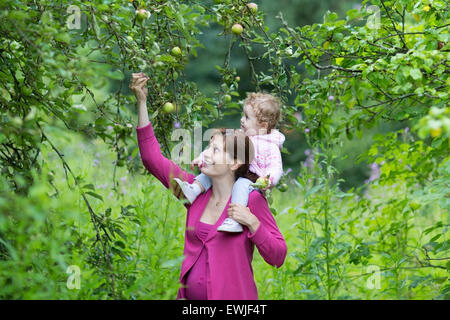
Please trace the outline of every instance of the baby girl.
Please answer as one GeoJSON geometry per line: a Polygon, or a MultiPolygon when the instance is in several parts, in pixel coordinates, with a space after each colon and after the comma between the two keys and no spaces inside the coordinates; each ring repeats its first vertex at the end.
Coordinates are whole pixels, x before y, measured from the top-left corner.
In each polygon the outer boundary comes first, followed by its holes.
{"type": "MultiPolygon", "coordinates": [[[[281,152],[280,151],[285,140],[285,136],[275,128],[280,118],[280,101],[272,95],[265,93],[250,93],[244,101],[244,111],[241,120],[241,129],[252,141],[254,148],[254,159],[250,165],[249,170],[260,177],[267,178],[268,188],[273,188],[279,181],[283,173],[281,152]]],[[[196,177],[194,182],[191,184],[176,178],[175,179],[180,186],[187,200],[191,203],[197,198],[199,194],[208,190],[211,186],[211,179],[206,175],[202,173],[196,177]]],[[[247,206],[249,194],[253,189],[253,182],[246,178],[240,177],[234,184],[232,191],[231,202],[247,206]]],[[[228,217],[218,228],[217,231],[238,232],[244,231],[242,227],[238,222],[228,217]]],[[[192,163],[202,165],[202,154],[192,162],[192,163]]]]}

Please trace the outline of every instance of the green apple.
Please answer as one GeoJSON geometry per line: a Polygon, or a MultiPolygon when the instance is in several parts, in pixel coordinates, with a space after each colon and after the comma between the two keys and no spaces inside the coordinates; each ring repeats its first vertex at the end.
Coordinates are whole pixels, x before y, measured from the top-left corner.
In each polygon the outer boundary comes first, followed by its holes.
{"type": "Polygon", "coordinates": [[[23,96],[28,96],[32,94],[32,89],[28,87],[24,86],[21,87],[21,92],[23,96]]]}
{"type": "Polygon", "coordinates": [[[180,48],[178,46],[174,46],[176,47],[173,47],[171,51],[174,56],[179,56],[177,57],[181,56],[182,53],[180,48]]]}
{"type": "Polygon", "coordinates": [[[151,15],[150,12],[144,9],[139,9],[137,10],[136,11],[136,17],[139,22],[141,22],[145,20],[146,19],[150,18],[151,15]]]}
{"type": "Polygon", "coordinates": [[[277,186],[278,190],[282,192],[286,192],[288,189],[288,187],[286,183],[281,183],[283,184],[280,184],[277,186]]]}
{"type": "Polygon", "coordinates": [[[241,24],[240,24],[237,23],[232,26],[232,33],[236,35],[240,35],[243,31],[243,28],[241,24]]]}
{"type": "Polygon", "coordinates": [[[227,94],[223,96],[224,100],[224,101],[228,103],[229,101],[230,103],[232,99],[230,95],[227,94]]]}
{"type": "Polygon", "coordinates": [[[163,107],[164,112],[169,113],[170,113],[174,112],[175,108],[174,104],[170,102],[166,102],[163,107]]]}
{"type": "Polygon", "coordinates": [[[253,13],[256,13],[258,10],[258,5],[254,3],[248,3],[247,6],[253,13]]]}
{"type": "Polygon", "coordinates": [[[238,76],[236,76],[235,79],[238,83],[240,81],[240,77],[238,76]]]}

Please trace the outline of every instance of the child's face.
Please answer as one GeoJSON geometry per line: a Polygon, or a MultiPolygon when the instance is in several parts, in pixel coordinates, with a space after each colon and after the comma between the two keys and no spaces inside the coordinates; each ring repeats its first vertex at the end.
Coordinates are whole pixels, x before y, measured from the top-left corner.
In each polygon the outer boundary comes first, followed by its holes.
{"type": "Polygon", "coordinates": [[[259,123],[254,112],[252,107],[249,105],[244,105],[244,109],[243,116],[241,119],[241,127],[245,134],[250,136],[260,134],[265,134],[267,133],[266,126],[264,126],[264,124],[259,123]]]}

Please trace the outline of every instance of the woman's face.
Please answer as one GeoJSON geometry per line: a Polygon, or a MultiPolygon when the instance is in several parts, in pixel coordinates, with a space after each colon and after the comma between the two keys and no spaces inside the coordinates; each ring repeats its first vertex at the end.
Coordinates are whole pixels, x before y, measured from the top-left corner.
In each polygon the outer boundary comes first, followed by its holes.
{"type": "Polygon", "coordinates": [[[201,172],[211,177],[220,176],[231,173],[231,166],[234,164],[227,152],[225,152],[225,148],[223,136],[219,135],[214,135],[211,139],[209,145],[203,153],[204,158],[203,161],[203,165],[201,169],[201,172]]]}

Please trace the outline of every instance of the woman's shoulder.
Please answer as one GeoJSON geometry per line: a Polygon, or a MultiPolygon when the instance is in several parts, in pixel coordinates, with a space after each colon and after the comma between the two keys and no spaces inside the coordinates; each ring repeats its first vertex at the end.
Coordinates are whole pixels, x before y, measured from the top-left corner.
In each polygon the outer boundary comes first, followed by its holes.
{"type": "Polygon", "coordinates": [[[254,190],[249,193],[248,204],[248,206],[252,205],[253,206],[260,204],[262,202],[266,202],[267,204],[267,200],[266,198],[262,193],[262,192],[258,190],[254,190]]]}

